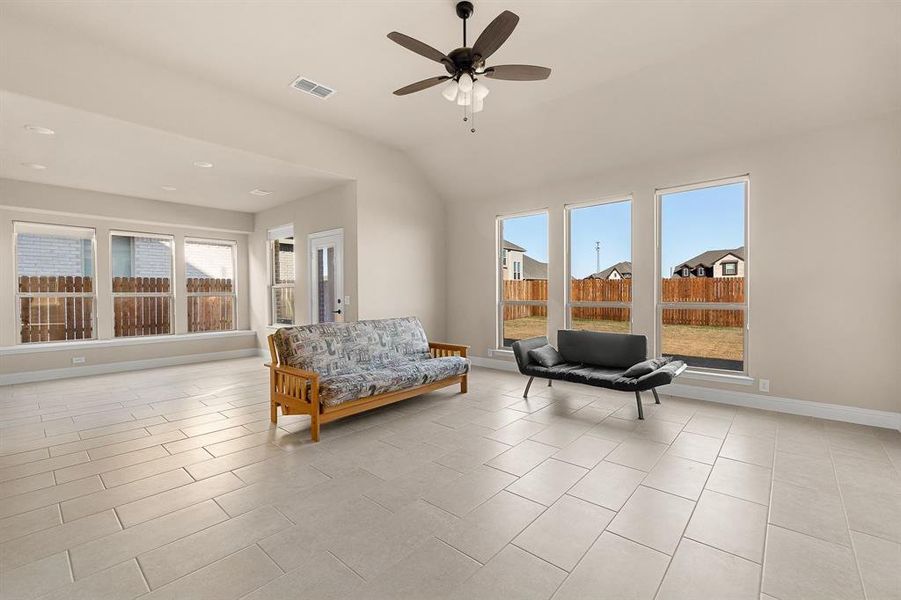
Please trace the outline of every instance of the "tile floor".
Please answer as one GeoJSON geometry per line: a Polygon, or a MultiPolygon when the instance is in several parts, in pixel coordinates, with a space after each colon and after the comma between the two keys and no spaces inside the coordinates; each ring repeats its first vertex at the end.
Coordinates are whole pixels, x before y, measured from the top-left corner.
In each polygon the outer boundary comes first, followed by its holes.
{"type": "Polygon", "coordinates": [[[467,396],[448,389],[324,427],[320,444],[309,443],[304,417],[282,418],[277,429],[268,423],[267,374],[258,358],[0,388],[0,596],[4,598],[155,599],[472,598],[844,599],[901,599],[901,436],[899,432],[673,398],[645,406],[646,422],[637,421],[633,397],[574,385],[534,386],[531,400],[520,398],[525,379],[512,373],[475,369],[467,396]]]}

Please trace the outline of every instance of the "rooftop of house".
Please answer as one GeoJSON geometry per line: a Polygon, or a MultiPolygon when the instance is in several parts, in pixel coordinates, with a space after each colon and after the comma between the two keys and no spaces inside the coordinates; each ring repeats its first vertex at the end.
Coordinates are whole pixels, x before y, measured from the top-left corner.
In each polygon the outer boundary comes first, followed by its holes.
{"type": "Polygon", "coordinates": [[[629,261],[622,261],[588,276],[584,279],[608,279],[613,271],[617,271],[622,276],[631,276],[632,272],[632,263],[629,261]]]}
{"type": "Polygon", "coordinates": [[[523,255],[523,279],[530,280],[548,280],[548,264],[532,258],[527,255],[523,255]]]}
{"type": "Polygon", "coordinates": [[[503,249],[522,252],[526,252],[526,249],[518,245],[507,240],[503,240],[503,249]]]}
{"type": "Polygon", "coordinates": [[[726,249],[708,250],[692,258],[677,265],[676,270],[686,266],[693,270],[699,266],[710,267],[715,263],[726,256],[731,254],[743,261],[745,258],[745,248],[744,246],[732,249],[726,249]]]}

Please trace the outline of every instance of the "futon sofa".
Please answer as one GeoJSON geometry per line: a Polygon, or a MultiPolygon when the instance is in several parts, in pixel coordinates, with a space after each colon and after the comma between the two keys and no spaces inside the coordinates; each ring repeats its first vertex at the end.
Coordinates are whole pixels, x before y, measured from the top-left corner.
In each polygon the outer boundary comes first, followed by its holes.
{"type": "Polygon", "coordinates": [[[658,405],[660,400],[655,388],[669,383],[686,369],[685,362],[666,358],[647,360],[647,338],[642,335],[621,334],[568,330],[558,330],[558,349],[551,348],[546,337],[535,337],[514,342],[512,348],[520,373],[530,377],[523,396],[528,398],[528,392],[534,378],[544,378],[549,380],[560,380],[614,390],[635,393],[639,419],[645,419],[640,392],[651,390],[658,405]]]}
{"type": "Polygon", "coordinates": [[[469,371],[468,346],[429,342],[418,317],[386,319],[309,325],[281,328],[268,337],[271,362],[266,364],[270,370],[270,418],[276,424],[280,406],[283,415],[309,414],[311,418],[311,438],[318,442],[321,424],[428,392],[442,387],[459,384],[461,393],[467,393],[467,375],[469,371]]]}

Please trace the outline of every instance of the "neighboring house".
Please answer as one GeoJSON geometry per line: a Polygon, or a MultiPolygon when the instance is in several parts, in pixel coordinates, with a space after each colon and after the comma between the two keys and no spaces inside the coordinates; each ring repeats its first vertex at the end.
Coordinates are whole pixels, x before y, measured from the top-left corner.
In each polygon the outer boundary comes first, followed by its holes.
{"type": "Polygon", "coordinates": [[[523,255],[523,279],[528,280],[548,280],[548,264],[534,259],[527,255],[523,255]]]}
{"type": "Polygon", "coordinates": [[[605,269],[585,277],[585,279],[594,279],[613,280],[630,279],[632,276],[632,265],[630,261],[622,261],[605,269]]]}
{"type": "Polygon", "coordinates": [[[514,243],[504,240],[502,250],[502,271],[504,280],[547,280],[547,263],[535,260],[525,254],[526,249],[514,243]]]}
{"type": "Polygon", "coordinates": [[[744,277],[745,271],[745,250],[743,246],[733,249],[709,250],[678,265],[674,269],[672,277],[744,277]]]}

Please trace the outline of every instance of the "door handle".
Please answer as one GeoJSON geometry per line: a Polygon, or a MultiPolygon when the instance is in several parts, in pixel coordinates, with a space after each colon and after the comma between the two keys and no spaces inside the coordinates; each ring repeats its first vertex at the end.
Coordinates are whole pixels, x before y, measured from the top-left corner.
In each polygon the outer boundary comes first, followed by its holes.
{"type": "Polygon", "coordinates": [[[332,311],[333,314],[342,314],[342,310],[340,309],[332,311]]]}

